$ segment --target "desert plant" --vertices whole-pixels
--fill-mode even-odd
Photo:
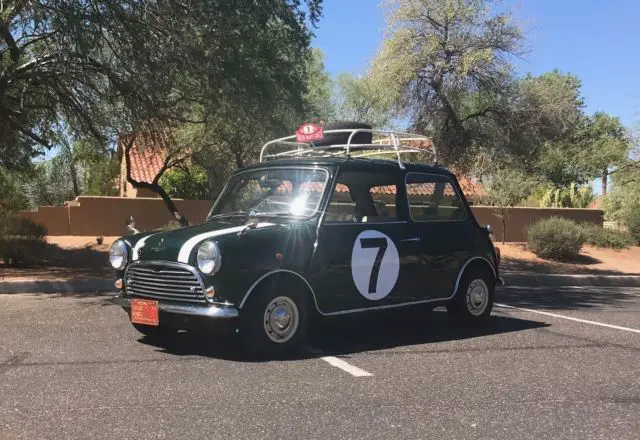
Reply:
[[[37,261],[41,255],[45,247],[45,242],[46,228],[26,218],[5,213],[0,218],[0,259],[6,264],[12,264],[12,265]]]
[[[583,230],[585,234],[586,243],[600,248],[623,249],[633,245],[635,242],[633,237],[629,233],[613,229],[603,227],[595,224],[588,223],[583,225]]]
[[[571,260],[577,257],[586,239],[586,235],[582,227],[570,220],[558,217],[553,217],[541,220],[532,224],[527,231],[527,241],[529,249],[535,254],[541,258],[558,260]]]

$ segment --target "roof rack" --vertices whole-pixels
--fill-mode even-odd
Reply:
[[[262,148],[260,154],[260,163],[268,160],[319,157],[343,157],[358,158],[395,155],[400,168],[405,169],[400,156],[412,153],[432,155],[433,163],[437,165],[437,155],[436,150],[430,138],[420,135],[401,132],[366,129],[337,129],[324,131],[324,135],[336,133],[349,133],[347,144],[315,145],[313,141],[305,142],[298,142],[296,135],[292,135],[267,142]],[[372,144],[357,144],[351,143],[357,133],[372,133]],[[273,152],[267,150],[278,145],[285,151]],[[417,144],[420,146],[410,146],[410,144]]]

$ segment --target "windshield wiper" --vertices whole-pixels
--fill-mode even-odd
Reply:
[[[211,220],[216,219],[228,217],[245,217],[249,216],[249,213],[242,211],[235,211],[237,212],[225,213],[217,214],[209,217],[207,220]]]

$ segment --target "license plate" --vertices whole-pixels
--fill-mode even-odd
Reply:
[[[141,324],[154,326],[158,326],[159,324],[158,301],[149,300],[131,299],[131,322]]]

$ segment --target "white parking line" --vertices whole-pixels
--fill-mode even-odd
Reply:
[[[532,309],[510,306],[505,304],[495,303],[496,306],[504,308],[524,311],[548,316],[583,323],[599,326],[640,334],[640,329],[636,329],[627,327],[620,326],[594,321],[577,318],[553,313],[536,310]]]
[[[373,376],[373,374],[359,368],[350,364],[343,360],[333,356],[322,356],[323,353],[319,350],[313,347],[307,347],[307,351],[320,356],[322,360],[328,363],[332,366],[340,369],[350,374],[355,377],[366,377]]]

